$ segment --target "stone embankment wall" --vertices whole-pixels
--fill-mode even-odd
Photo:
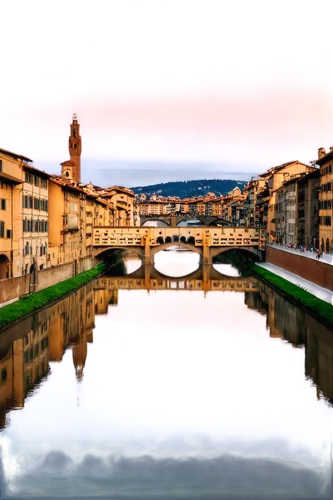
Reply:
[[[77,263],[76,267],[74,263],[70,263],[38,271],[38,283],[36,291],[41,290],[48,287],[65,280],[71,278],[77,274],[84,272],[96,266],[99,261],[93,257],[88,257]],[[0,280],[0,304],[21,297],[29,292],[31,276],[29,275],[24,275],[14,278]]]
[[[266,253],[266,261],[280,267],[320,286],[333,291],[333,266],[318,260],[308,258],[305,256],[299,255],[274,248],[268,246]]]

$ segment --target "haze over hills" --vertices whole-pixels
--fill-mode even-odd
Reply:
[[[178,161],[165,161],[159,160],[153,161],[114,159],[116,158],[104,159],[82,158],[82,182],[87,183],[91,181],[95,184],[103,187],[117,185],[129,187],[140,186],[169,182],[208,178],[213,179],[218,179],[249,180],[252,176],[265,171],[270,166],[263,164],[228,162],[230,161],[215,163],[201,163]],[[69,159],[67,154],[63,158],[59,158],[59,162],[47,160],[38,160],[33,162],[35,166],[52,174],[60,174],[60,162]]]
[[[209,179],[203,179],[199,180],[181,181],[162,183],[131,188],[135,194],[145,194],[148,196],[156,195],[166,197],[170,196],[172,197],[176,196],[182,199],[201,196],[205,196],[206,194],[211,192],[218,196],[225,195],[237,186],[242,190],[247,183],[247,181],[233,180]]]

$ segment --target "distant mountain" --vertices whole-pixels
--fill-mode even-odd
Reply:
[[[125,160],[107,159],[102,160],[83,156],[81,160],[81,167],[82,183],[88,183],[91,181],[95,184],[102,187],[107,187],[116,185],[128,187],[133,186],[138,187],[173,181],[181,181],[197,179],[218,179],[249,180],[252,176],[256,177],[261,172],[265,171],[266,163],[251,165],[253,164],[234,161],[216,162],[174,161]],[[46,168],[44,161],[40,165],[36,164],[37,168],[45,169],[51,173],[55,173],[59,172],[59,166],[52,164]]]
[[[247,183],[247,181],[228,180],[215,179],[209,180],[203,179],[201,180],[182,181],[163,183],[145,186],[135,187],[131,187],[135,194],[146,194],[148,197],[154,194],[165,197],[170,196],[176,196],[182,199],[198,196],[205,196],[207,193],[212,192],[218,196],[225,195],[237,186],[242,190]]]

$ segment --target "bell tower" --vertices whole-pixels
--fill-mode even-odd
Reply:
[[[73,162],[72,174],[73,178],[77,183],[81,182],[81,157],[82,145],[80,133],[80,126],[78,122],[76,113],[73,114],[72,122],[70,126],[69,147],[70,161]]]

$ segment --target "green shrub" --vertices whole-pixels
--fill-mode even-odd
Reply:
[[[55,301],[72,292],[96,278],[105,270],[105,265],[101,263],[94,268],[79,274],[74,277],[47,288],[40,291],[24,297],[12,304],[0,308],[0,331],[2,330],[12,322],[21,318],[25,317],[40,308],[44,307],[50,303]]]
[[[256,276],[264,281],[269,285],[271,285],[291,299],[304,306],[308,310],[323,318],[330,326],[333,326],[333,306],[327,302],[316,297],[302,288],[275,274],[259,266],[251,265],[251,269],[256,275]]]

